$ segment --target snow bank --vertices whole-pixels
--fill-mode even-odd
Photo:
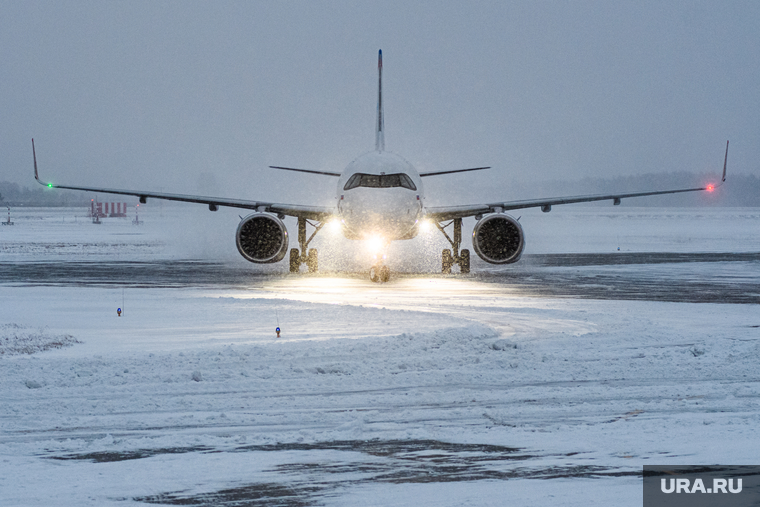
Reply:
[[[35,329],[24,325],[12,324],[0,325],[0,355],[9,355],[27,354],[29,355],[48,350],[69,347],[81,342],[69,334],[53,334],[46,328]]]

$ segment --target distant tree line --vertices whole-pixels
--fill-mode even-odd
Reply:
[[[685,172],[670,173],[608,178],[586,178],[575,180],[536,182],[515,181],[511,186],[509,198],[522,199],[560,196],[633,192],[657,189],[700,188],[709,183],[718,183],[715,174],[697,174]],[[697,207],[710,206],[733,207],[760,207],[760,178],[754,175],[740,174],[729,174],[727,183],[712,194],[706,192],[688,193],[648,197],[624,200],[624,205],[648,207]],[[31,189],[3,180],[0,184],[0,205],[7,206],[68,207],[89,206],[92,193],[42,188]],[[251,196],[251,198],[260,198],[263,196]]]
[[[5,206],[56,207],[66,207],[89,206],[91,197],[86,192],[49,189],[40,187],[31,189],[26,186],[22,187],[18,184],[5,181],[0,181],[0,205]]]

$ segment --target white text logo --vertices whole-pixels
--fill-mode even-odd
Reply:
[[[664,493],[719,493],[740,493],[742,490],[742,478],[736,480],[736,488],[734,488],[734,479],[713,479],[713,484],[711,488],[705,488],[703,480],[699,478],[695,479],[693,485],[688,478],[670,478],[668,484],[668,479],[661,478],[661,491]]]

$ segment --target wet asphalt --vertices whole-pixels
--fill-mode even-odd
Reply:
[[[394,273],[390,282],[408,277],[461,277],[488,284],[490,289],[500,285],[519,296],[614,300],[631,300],[700,303],[760,304],[760,252],[744,253],[640,253],[527,255],[518,263],[503,267],[474,265],[470,275],[442,275],[431,273]],[[132,287],[257,289],[274,280],[297,276],[363,278],[367,273],[274,274],[260,271],[256,266],[237,263],[220,263],[192,260],[154,262],[102,262],[80,261],[18,262],[0,263],[0,284],[7,286],[117,286]]]

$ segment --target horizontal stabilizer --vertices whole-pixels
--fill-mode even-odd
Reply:
[[[271,168],[299,172],[315,174],[332,176],[336,177],[340,177],[342,175],[339,173],[329,172],[312,170],[308,169],[293,168],[277,166],[268,166]]]

